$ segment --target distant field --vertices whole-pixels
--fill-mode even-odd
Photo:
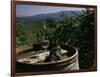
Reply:
[[[18,36],[20,38],[22,36],[23,36],[22,43],[25,37],[26,39],[25,44],[33,44],[39,42],[44,34],[44,33],[43,29],[44,31],[43,26],[43,21],[41,20],[42,21],[37,21],[23,22],[19,22],[15,23],[18,24],[16,26],[18,27],[17,32],[19,31],[19,27],[20,29],[21,34],[20,32],[16,37]],[[54,31],[54,28],[49,28],[48,30],[49,34],[53,32],[51,31]],[[23,44],[19,43],[17,45],[17,47],[24,45],[24,42]],[[21,23],[21,27],[20,25]],[[17,42],[19,41],[15,41]]]

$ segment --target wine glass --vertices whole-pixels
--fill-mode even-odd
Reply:
[[[49,41],[47,36],[43,36],[42,41],[42,46],[45,50],[46,53],[48,46],[49,48]]]

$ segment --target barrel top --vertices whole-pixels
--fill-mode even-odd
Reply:
[[[67,58],[58,61],[54,61],[54,62],[43,62],[43,63],[40,63],[38,62],[38,63],[30,63],[31,65],[48,65],[48,64],[57,64],[57,63],[61,63],[66,61],[69,61],[76,58],[78,56],[78,51],[77,48],[71,48],[74,49],[74,51],[71,51],[72,50],[68,51],[69,53],[68,54],[70,54],[72,52],[71,56],[70,56]],[[25,48],[25,46],[23,48],[20,47],[20,48],[16,48],[16,50],[18,54],[20,52],[27,49],[32,49],[32,45],[28,46],[28,47],[26,46],[26,48]],[[24,48],[24,49],[23,48]],[[22,63],[22,62],[21,62]],[[27,63],[26,63],[27,64]],[[29,63],[28,63],[29,64]]]

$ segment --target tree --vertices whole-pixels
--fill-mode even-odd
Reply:
[[[94,52],[93,54],[94,48],[94,10],[88,9],[85,10],[84,9],[82,14],[76,14],[73,16],[68,16],[67,14],[63,13],[61,14],[61,18],[56,21],[56,29],[51,38],[50,39],[52,43],[56,43],[57,41],[57,43],[67,45],[65,44],[75,47],[77,47],[79,51],[79,60],[80,68],[86,68],[91,69],[89,68],[93,67],[94,61],[93,63],[94,57]]]
[[[87,10],[85,11],[83,11],[83,15],[81,15],[82,20],[79,22],[81,22],[80,25],[81,34],[79,38],[78,36],[79,41],[77,42],[80,42],[79,46],[80,44],[79,48],[80,46],[80,51],[79,54],[80,52],[79,58],[80,56],[79,60],[80,58],[80,67],[83,68],[89,68],[89,70],[92,66],[93,68],[93,62],[94,64],[93,59],[94,61],[94,55],[93,50],[94,52],[94,45],[93,47],[94,43],[94,22],[93,24],[94,20],[94,10],[85,9]],[[84,60],[82,60],[83,57]],[[82,39],[79,39],[80,38]]]

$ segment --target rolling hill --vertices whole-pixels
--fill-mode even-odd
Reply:
[[[59,18],[60,18],[62,12],[61,11],[59,12],[53,13],[41,14],[33,16],[20,17],[16,17],[16,21],[19,22],[26,22],[37,21],[37,20],[41,21],[45,20],[49,18],[51,18],[55,20]],[[63,11],[64,13],[70,16],[74,16],[76,12],[77,13],[82,14],[82,11]]]

